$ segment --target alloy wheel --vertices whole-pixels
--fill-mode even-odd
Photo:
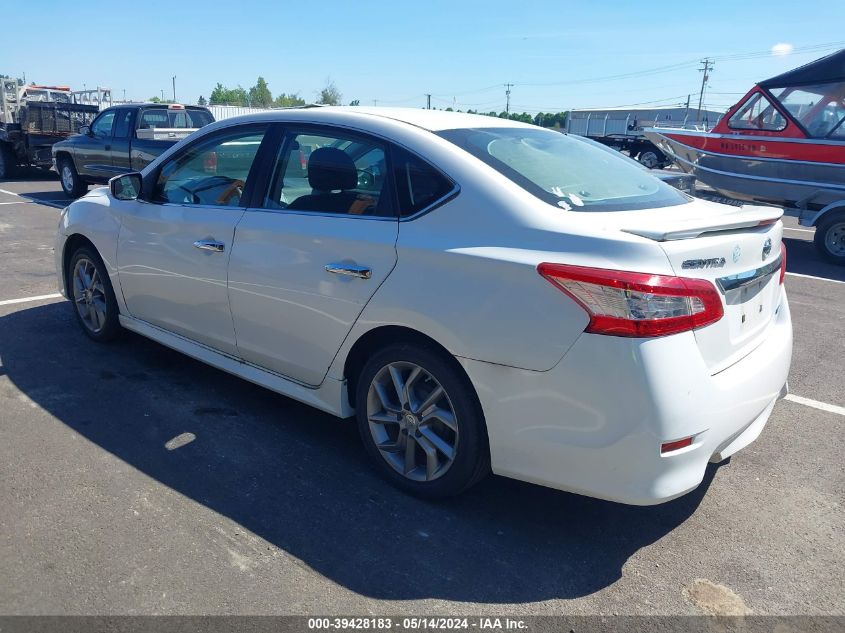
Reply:
[[[459,433],[455,410],[445,390],[435,377],[421,367],[411,362],[392,362],[377,372],[369,387],[367,401],[367,417],[372,438],[382,457],[396,472],[413,481],[432,481],[444,475],[453,463],[458,449]]]
[[[62,167],[61,172],[61,176],[62,184],[66,191],[72,191],[74,188],[74,177],[71,168],[66,162]]]
[[[76,261],[72,274],[73,299],[78,313],[85,327],[91,332],[96,334],[100,332],[106,324],[107,306],[105,288],[94,263],[83,256]]]

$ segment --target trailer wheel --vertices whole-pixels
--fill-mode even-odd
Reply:
[[[79,176],[71,159],[67,157],[63,157],[58,164],[58,168],[61,185],[64,192],[67,196],[74,199],[80,197],[87,191],[88,187]]]
[[[638,159],[641,164],[650,169],[657,167],[661,162],[661,157],[658,151],[651,149],[640,152]]]
[[[0,144],[0,179],[8,179],[14,176],[17,166],[15,156],[10,146],[5,142]]]
[[[815,245],[824,259],[833,264],[845,266],[845,211],[840,211],[835,213],[825,214],[817,225],[814,240]]]

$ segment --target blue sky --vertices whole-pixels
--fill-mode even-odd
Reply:
[[[488,0],[350,1],[320,0],[285,2],[186,0],[125,2],[80,0],[74,3],[41,0],[13,3],[5,10],[6,26],[0,45],[0,72],[40,83],[112,87],[116,97],[147,99],[163,91],[170,97],[172,74],[177,76],[177,100],[193,104],[216,84],[251,86],[261,74],[273,93],[296,92],[309,101],[330,76],[343,94],[344,103],[357,98],[365,105],[423,106],[426,93],[433,93],[433,106],[502,110],[505,104],[504,82],[514,83],[511,96],[513,111],[557,111],[577,107],[617,106],[650,102],[666,104],[684,101],[691,92],[696,103],[701,78],[696,61],[707,56],[716,59],[705,104],[723,108],[735,102],[753,83],[845,46],[845,2],[833,0],[796,3],[782,0],[709,1],[704,3],[670,2],[523,2]],[[8,28],[14,25],[41,24],[51,14],[66,24],[64,29]],[[793,53],[779,56],[769,53],[778,44]]]

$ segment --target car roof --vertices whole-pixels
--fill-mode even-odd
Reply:
[[[241,124],[252,121],[287,120],[302,118],[333,123],[338,121],[338,116],[353,116],[365,119],[383,118],[404,123],[433,132],[455,129],[490,128],[522,128],[537,129],[536,126],[501,118],[473,114],[416,108],[363,107],[356,106],[321,106],[321,107],[287,108],[235,117]],[[234,120],[225,118],[221,122]]]

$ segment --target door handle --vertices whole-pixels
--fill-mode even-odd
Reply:
[[[201,250],[222,253],[225,249],[224,243],[213,240],[198,240],[193,243],[193,246]]]
[[[369,267],[340,263],[330,263],[325,266],[325,270],[331,273],[367,279],[371,279],[372,272]]]

